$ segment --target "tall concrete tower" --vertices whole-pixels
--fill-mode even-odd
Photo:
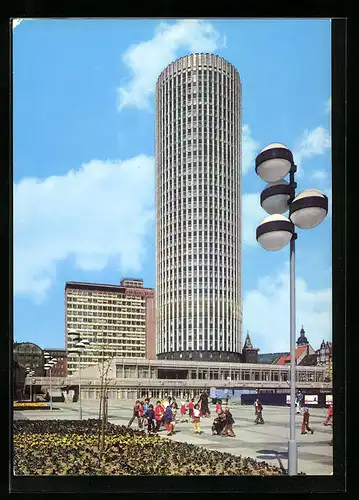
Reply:
[[[156,93],[156,292],[157,359],[186,359],[235,361],[240,359],[242,317],[241,282],[241,86],[239,74],[232,64],[213,54],[193,54],[176,60],[164,69],[157,80]]]

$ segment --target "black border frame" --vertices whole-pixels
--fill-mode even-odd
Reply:
[[[7,483],[13,493],[48,492],[65,493],[112,493],[128,495],[135,492],[155,493],[156,498],[169,493],[171,497],[188,492],[217,493],[242,493],[339,492],[346,491],[347,456],[348,446],[346,439],[347,384],[346,277],[346,204],[347,200],[346,179],[346,129],[347,69],[347,19],[336,19],[332,21],[332,107],[333,213],[332,217],[333,227],[333,371],[336,375],[332,382],[336,411],[333,436],[334,476],[260,477],[222,477],[218,478],[198,477],[47,477],[26,477],[12,476],[12,382],[11,375],[13,331],[13,232],[11,223],[13,211],[12,138],[12,83],[8,76],[12,74],[12,31],[7,19],[0,30],[3,36],[2,50],[3,62],[10,71],[2,71],[1,78],[3,94],[6,100],[5,109],[9,110],[9,121],[5,129],[9,130],[9,140],[2,134],[3,143],[7,142],[9,168],[0,170],[5,177],[0,185],[4,190],[1,200],[3,204],[1,214],[4,229],[1,233],[4,247],[8,249],[7,262],[3,261],[4,267],[2,283],[9,298],[9,319],[4,321],[1,339],[3,343],[2,360],[3,381],[7,381],[4,392],[7,396],[9,412],[9,471],[11,479]],[[70,6],[65,2],[22,2],[10,17],[66,17],[71,10],[73,17],[82,17],[85,11],[88,17],[96,15],[98,7],[91,9],[91,2],[76,2]],[[316,3],[314,17],[330,17],[329,11],[341,10],[336,2],[326,2]],[[158,18],[172,17],[168,2],[162,4]],[[252,8],[241,16],[254,17]],[[203,17],[200,12],[193,12],[189,17]],[[148,7],[148,17],[153,17],[153,7]],[[297,13],[301,16],[303,4]],[[278,8],[278,17],[284,17]],[[227,16],[234,15],[232,10]],[[259,17],[268,17],[268,13]]]

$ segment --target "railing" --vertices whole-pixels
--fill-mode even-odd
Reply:
[[[114,378],[110,380],[109,387],[117,388],[118,387],[145,387],[160,388],[164,386],[170,386],[174,388],[189,387],[193,388],[198,387],[202,388],[207,387],[227,388],[230,389],[241,387],[266,388],[284,388],[289,390],[288,382],[284,381],[233,380],[229,382],[225,380],[187,379],[149,379],[127,378]],[[330,382],[297,381],[295,385],[299,388],[318,388],[329,389],[333,386]],[[74,386],[78,385],[79,381],[78,377],[68,377],[64,379],[52,379],[52,388],[58,387]],[[101,385],[100,379],[85,379],[81,378],[81,384],[82,388],[89,387],[96,387]],[[49,386],[49,379],[45,377],[41,378],[33,379],[33,385]]]

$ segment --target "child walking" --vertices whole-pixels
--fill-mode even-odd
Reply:
[[[155,431],[155,415],[154,408],[152,404],[150,404],[148,409],[147,412],[148,431],[148,433],[151,433]]]
[[[301,430],[301,434],[306,434],[307,432],[305,431],[311,432],[312,435],[315,432],[309,426],[309,420],[310,414],[308,408],[304,408],[302,425]]]
[[[187,407],[189,410],[189,417],[192,418],[193,416],[194,405],[194,401],[192,398],[188,404],[187,403]]]
[[[201,433],[200,428],[200,411],[199,406],[197,403],[194,407],[193,412],[193,417],[192,419],[194,427],[194,433]]]
[[[217,416],[220,412],[221,414],[223,410],[222,409],[222,404],[221,400],[219,400],[216,405],[215,412],[216,410]]]
[[[186,409],[186,404],[184,403],[182,403],[180,411],[181,415],[181,422],[188,422],[188,420],[186,416],[187,408]]]

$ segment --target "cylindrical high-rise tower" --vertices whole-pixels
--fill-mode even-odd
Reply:
[[[234,361],[240,358],[242,317],[241,294],[241,91],[240,77],[235,67],[218,56],[210,54],[193,54],[179,59],[169,65],[159,76],[156,87],[156,287],[157,331],[157,358],[162,359],[188,359]]]

